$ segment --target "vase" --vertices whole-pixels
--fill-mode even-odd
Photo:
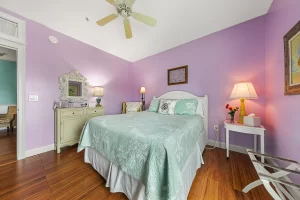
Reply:
[[[234,121],[234,114],[230,114],[230,123],[232,123],[233,125]]]

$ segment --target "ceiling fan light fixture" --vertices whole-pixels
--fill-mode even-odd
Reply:
[[[157,20],[153,18],[143,14],[134,12],[132,9],[132,7],[136,0],[106,0],[107,2],[116,7],[117,13],[119,14],[112,14],[98,21],[97,22],[98,25],[103,26],[117,18],[118,16],[122,16],[124,19],[123,24],[124,22],[124,27],[126,38],[128,39],[132,38],[132,32],[130,22],[128,18],[132,16],[135,19],[149,26],[153,27],[157,25]]]

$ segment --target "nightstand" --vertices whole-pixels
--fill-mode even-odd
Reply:
[[[261,154],[264,154],[264,140],[265,128],[262,126],[256,127],[252,127],[237,123],[231,123],[229,122],[231,121],[227,120],[225,121],[224,122],[224,126],[226,130],[226,145],[227,155],[227,159],[229,159],[229,135],[230,131],[232,131],[240,133],[250,134],[254,135],[254,151],[257,152],[257,137],[259,134],[260,138],[260,142],[261,148],[260,146]],[[264,161],[262,157],[262,162]]]

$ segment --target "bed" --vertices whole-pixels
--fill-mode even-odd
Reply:
[[[208,140],[208,96],[198,97],[190,93],[179,91],[173,91],[158,97],[164,99],[198,99],[203,109],[203,114],[194,116],[170,115],[162,115],[157,113],[149,112],[132,113],[124,115],[109,115],[93,118],[87,122],[84,128],[79,142],[78,151],[85,149],[85,154],[84,159],[86,163],[90,163],[99,174],[106,179],[106,186],[109,187],[111,192],[123,192],[129,199],[136,200],[180,200],[187,199],[188,194],[197,170],[203,164],[202,153]]]

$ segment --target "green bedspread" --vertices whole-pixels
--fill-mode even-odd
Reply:
[[[170,200],[175,199],[182,185],[181,175],[181,171],[189,155],[195,147],[200,133],[204,131],[203,121],[200,116],[163,115],[151,112],[136,113],[123,115],[109,115],[93,118],[89,120],[83,129],[78,148],[78,152],[82,150],[86,147],[92,147],[113,163],[119,166],[122,170],[143,183],[145,187],[146,198],[149,200]]]

